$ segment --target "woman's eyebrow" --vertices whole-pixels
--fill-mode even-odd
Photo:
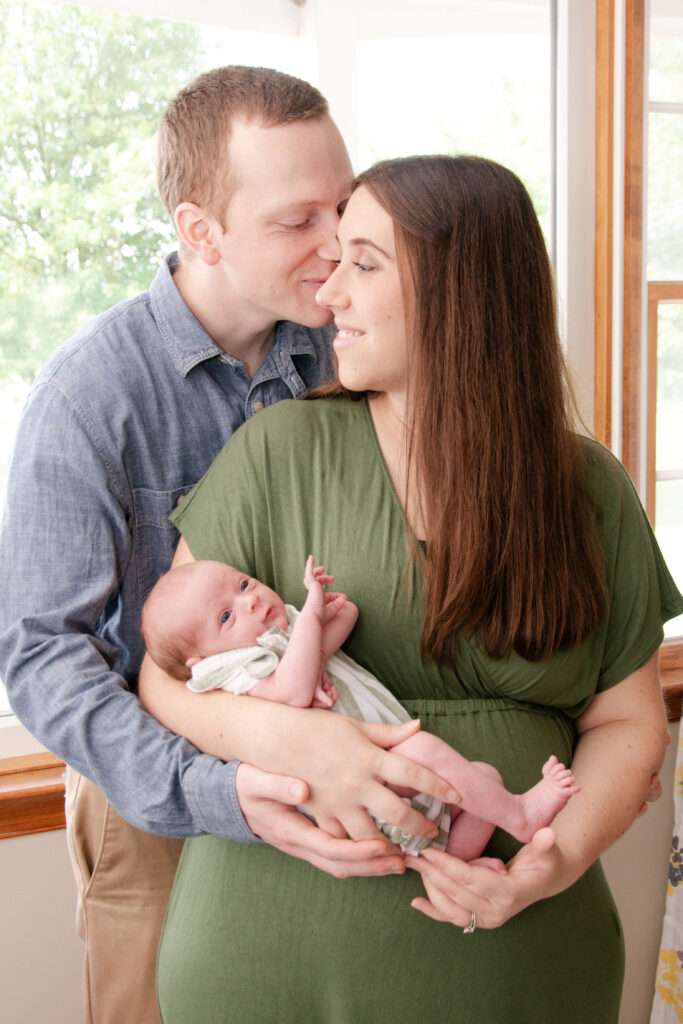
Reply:
[[[392,255],[384,250],[384,249],[370,239],[363,237],[358,237],[349,240],[349,245],[360,246],[369,246],[378,251],[388,259],[393,259]]]

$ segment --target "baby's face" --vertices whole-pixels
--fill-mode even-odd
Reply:
[[[191,589],[192,613],[196,618],[195,637],[197,649],[201,657],[254,644],[258,636],[275,625],[286,630],[288,624],[284,604],[274,591],[258,581],[227,565],[211,562],[201,566]]]

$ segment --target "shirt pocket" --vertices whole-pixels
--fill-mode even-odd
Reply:
[[[158,579],[170,566],[180,534],[169,520],[169,516],[178,503],[187,495],[194,485],[194,481],[183,487],[164,491],[145,488],[138,488],[133,491],[134,523],[134,549],[135,553],[138,595],[141,604],[145,601],[150,591]]]

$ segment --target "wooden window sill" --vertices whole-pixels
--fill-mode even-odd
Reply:
[[[660,670],[660,676],[667,713],[667,718],[671,723],[681,719],[683,700],[683,665],[673,667],[668,667]]]
[[[50,753],[44,753],[8,758],[0,760],[0,839],[15,837],[61,829],[65,827],[64,801],[65,787],[65,764]]]

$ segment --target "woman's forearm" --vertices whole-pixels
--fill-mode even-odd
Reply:
[[[567,877],[561,881],[561,890],[574,881],[631,826],[647,796],[652,775],[660,771],[666,748],[666,722],[663,714],[645,717],[641,720],[604,724],[588,730],[580,737],[571,767],[582,791],[572,798],[553,824],[564,860]]]
[[[287,708],[272,702],[236,696],[224,691],[211,691],[200,694],[191,692],[182,681],[173,679],[146,657],[142,666],[139,679],[139,697],[146,709],[171,731],[186,738],[200,750],[225,761],[240,760],[256,764],[266,771],[277,771],[279,739],[287,728]]]
[[[219,690],[195,695],[181,681],[173,680],[146,658],[141,671],[139,693],[144,706],[170,730],[184,736],[202,751],[224,760],[240,760],[276,774],[292,776],[307,782],[311,796],[306,806],[319,825],[334,835],[348,834],[351,838],[365,838],[377,833],[366,811],[420,836],[433,836],[435,826],[388,788],[386,783],[430,794],[448,803],[457,798],[449,784],[422,766],[387,749],[405,739],[419,727],[417,722],[398,726],[365,724],[325,710],[295,708],[250,696],[236,696]]]

